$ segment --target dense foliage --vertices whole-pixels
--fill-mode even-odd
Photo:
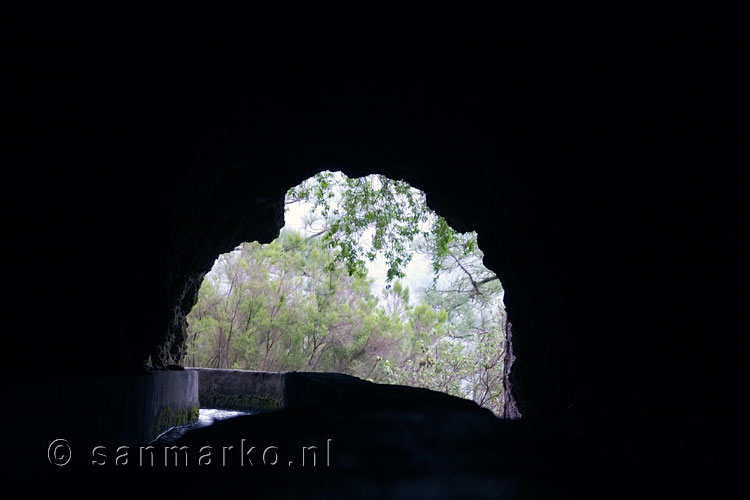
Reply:
[[[186,362],[193,366],[281,371],[305,370],[342,372],[375,381],[425,387],[472,399],[502,415],[506,401],[504,377],[507,361],[506,318],[502,300],[502,287],[495,274],[484,268],[474,233],[458,234],[425,206],[424,194],[403,183],[379,176],[351,179],[325,171],[288,193],[287,203],[309,202],[313,205],[305,232],[286,229],[271,244],[246,243],[219,258],[200,289],[198,302],[188,317],[189,333]],[[404,267],[417,251],[431,256],[435,273],[431,288],[424,290],[418,303],[413,303],[411,292],[398,278],[404,276]],[[373,260],[380,252],[388,264],[388,286],[375,291],[365,260]]]

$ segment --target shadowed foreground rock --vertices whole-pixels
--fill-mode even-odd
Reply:
[[[587,485],[603,499],[626,488],[648,497],[655,477],[672,498],[676,489],[692,491],[728,456],[721,447],[738,441],[730,424],[747,391],[737,383],[747,364],[741,344],[747,329],[747,190],[732,146],[746,126],[730,88],[742,68],[711,31],[685,25],[697,40],[659,30],[659,39],[647,40],[630,26],[607,42],[596,35],[577,43],[565,35],[532,36],[524,51],[490,39],[451,58],[437,49],[440,71],[411,76],[374,68],[361,82],[326,77],[319,71],[273,75],[239,57],[220,69],[244,68],[243,98],[225,89],[237,77],[203,69],[191,50],[183,54],[187,67],[198,69],[193,79],[157,69],[180,56],[171,52],[147,70],[130,45],[122,60],[105,47],[98,55],[52,43],[11,50],[4,108],[6,186],[2,204],[5,278],[11,298],[4,311],[4,401],[28,414],[5,410],[6,448],[3,471],[33,487],[51,483],[24,479],[49,473],[59,482],[79,474],[47,463],[48,438],[67,437],[76,426],[64,424],[51,437],[41,432],[59,422],[59,399],[95,418],[95,428],[112,440],[135,431],[115,406],[103,409],[85,390],[72,389],[49,396],[60,380],[139,376],[150,359],[152,368],[179,362],[188,315],[202,280],[218,255],[245,241],[271,242],[283,224],[284,192],[321,170],[340,170],[350,177],[379,173],[426,191],[428,205],[459,231],[477,230],[485,264],[502,279],[516,360],[509,376],[523,422],[501,422],[474,406],[388,393],[366,386],[341,392],[323,406],[244,418],[186,436],[189,443],[257,438],[281,446],[331,438],[331,468],[294,475],[280,469],[187,474],[156,472],[91,471],[66,483],[73,493],[103,484],[106,493],[129,486],[148,496],[171,496],[182,483],[198,492],[227,486],[246,497],[265,491],[324,492],[336,489],[378,497],[381,487],[408,497],[413,490],[468,497],[534,486],[562,495],[566,485]],[[124,390],[97,399],[121,405],[145,396]],[[72,460],[88,460],[76,450]],[[599,492],[593,483],[609,483]]]
[[[94,458],[100,463],[79,463],[73,469],[48,469],[57,485],[72,485],[84,483],[96,488],[140,491],[146,481],[154,480],[194,493],[211,494],[228,489],[265,498],[575,498],[617,488],[620,493],[696,491],[712,473],[672,454],[659,463],[636,463],[622,456],[604,457],[592,443],[582,443],[572,435],[541,430],[520,421],[501,420],[471,401],[423,389],[375,384],[344,375],[323,373],[294,373],[295,383],[312,394],[316,392],[319,405],[309,400],[298,407],[219,421],[211,426],[190,430],[170,446],[132,447],[122,452],[107,448]],[[606,451],[613,443],[599,443]],[[683,479],[695,474],[689,483]]]
[[[178,445],[197,451],[203,446],[211,445],[211,464],[201,461],[197,453],[193,468],[205,470],[218,478],[233,469],[245,467],[255,483],[281,495],[294,493],[323,498],[332,495],[379,498],[386,494],[406,497],[468,494],[494,496],[500,491],[516,491],[519,486],[519,463],[511,463],[519,451],[516,428],[512,423],[500,421],[490,412],[469,401],[426,390],[373,384],[350,377],[332,374],[294,374],[318,386],[320,392],[328,391],[321,404],[217,422],[213,427],[188,432]],[[315,452],[302,448],[316,446]],[[224,454],[224,447],[234,446]]]

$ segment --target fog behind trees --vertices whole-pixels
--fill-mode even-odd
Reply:
[[[424,194],[399,181],[375,175],[351,180],[339,173],[323,172],[289,191],[287,198],[287,224],[272,244],[244,243],[232,252],[220,256],[201,286],[198,302],[189,315],[186,363],[190,366],[278,371],[329,371],[345,373],[376,382],[424,387],[471,399],[502,416],[509,396],[504,389],[504,375],[509,361],[506,312],[502,301],[503,289],[498,277],[484,266],[474,233],[458,234],[426,207]]]

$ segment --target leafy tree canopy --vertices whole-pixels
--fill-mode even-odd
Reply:
[[[510,407],[506,373],[510,357],[502,287],[496,274],[484,267],[475,233],[459,234],[427,207],[424,194],[402,182],[375,175],[352,180],[338,173],[323,172],[287,192],[286,204],[309,203],[312,209],[304,233],[283,229],[278,239],[269,244],[246,243],[219,258],[200,289],[198,301],[188,317],[187,363],[196,366],[284,371],[338,371],[374,381],[424,387],[469,398],[501,415]],[[422,253],[432,259],[433,281],[416,304],[409,288],[401,281],[406,267],[416,253]],[[388,285],[376,295],[366,264],[380,254],[386,259]]]
[[[335,259],[344,263],[349,273],[364,276],[367,272],[365,260],[373,261],[379,252],[384,256],[388,267],[387,282],[404,277],[404,268],[411,261],[413,252],[412,242],[423,239],[433,254],[433,267],[436,274],[441,270],[443,261],[452,246],[460,237],[447,223],[443,217],[438,216],[427,207],[425,194],[402,181],[393,180],[380,174],[351,179],[340,174],[326,171],[318,174],[287,192],[287,204],[304,201],[313,202],[313,210],[319,210],[326,226],[320,232],[327,247],[340,249]],[[476,245],[476,240],[470,238],[464,242],[468,250]],[[368,239],[366,233],[371,233]]]

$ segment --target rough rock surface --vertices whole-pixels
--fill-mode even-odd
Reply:
[[[9,63],[14,75],[7,93],[15,98],[4,111],[10,152],[4,167],[15,174],[5,184],[12,195],[3,199],[6,280],[12,291],[12,325],[2,347],[9,379],[121,374],[138,372],[149,355],[157,366],[179,356],[181,331],[202,277],[217,256],[244,241],[270,242],[283,224],[283,192],[322,169],[341,170],[351,177],[376,172],[407,181],[427,193],[428,203],[458,230],[477,230],[486,265],[503,280],[517,361],[510,379],[526,424],[583,444],[589,456],[631,464],[691,464],[706,468],[721,458],[715,447],[730,402],[738,352],[734,347],[741,318],[740,290],[747,195],[738,181],[727,144],[737,136],[726,91],[713,92],[693,78],[695,67],[710,75],[723,75],[724,68],[708,49],[678,51],[657,44],[644,51],[645,59],[594,44],[568,51],[557,41],[509,61],[503,74],[478,55],[451,62],[450,74],[348,81],[340,79],[254,78],[243,99],[179,81],[162,93],[142,87],[143,72],[97,62],[95,85],[86,84],[91,65],[60,49],[31,50]],[[366,443],[395,427],[407,426],[420,412],[385,408],[361,421],[357,411],[309,415],[315,423],[340,418]],[[423,415],[432,422],[490,418],[436,412]],[[155,69],[148,81],[172,81]],[[289,423],[309,417],[288,412]]]

